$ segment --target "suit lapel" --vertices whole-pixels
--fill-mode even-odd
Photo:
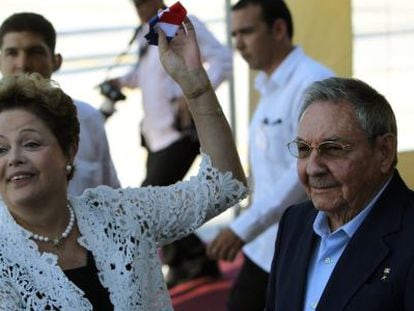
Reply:
[[[376,269],[388,253],[388,248],[379,237],[371,233],[368,236],[365,231],[364,233],[352,240],[343,253],[331,276],[320,300],[318,310],[343,310],[345,306],[354,294]]]
[[[406,187],[399,176],[398,172],[395,173],[387,188],[378,200],[373,209],[352,238],[341,257],[333,272],[323,293],[318,306],[318,310],[343,310],[351,298],[375,271],[387,255],[389,251],[388,247],[384,242],[383,237],[400,229],[403,210],[403,203],[406,198]]]

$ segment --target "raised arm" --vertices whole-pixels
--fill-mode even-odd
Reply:
[[[165,69],[170,75],[180,86],[186,98],[196,126],[202,150],[210,156],[214,166],[223,172],[231,171],[234,177],[241,181],[246,185],[246,180],[235,145],[230,127],[223,113],[205,70],[204,69],[201,62],[199,48],[196,39],[194,28],[190,21],[186,19],[184,26],[177,34],[171,42],[167,42],[164,33],[159,29],[159,49],[160,59]]]

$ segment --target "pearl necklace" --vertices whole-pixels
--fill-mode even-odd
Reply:
[[[57,248],[60,246],[61,242],[63,239],[68,237],[72,230],[75,223],[75,215],[73,209],[68,202],[67,206],[69,210],[70,216],[69,222],[67,226],[63,232],[60,237],[52,238],[47,237],[39,234],[35,234],[31,232],[30,233],[30,237],[34,239],[35,240],[43,242],[49,242],[53,243],[53,246]]]

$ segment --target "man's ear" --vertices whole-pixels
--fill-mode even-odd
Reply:
[[[376,144],[379,152],[380,157],[380,166],[381,172],[385,174],[389,172],[396,163],[395,162],[397,158],[397,138],[392,133],[389,133],[376,137]]]
[[[55,54],[53,57],[53,72],[54,72],[60,69],[63,60],[61,54]]]
[[[278,41],[285,39],[288,35],[287,27],[286,23],[283,19],[279,18],[274,21],[272,26],[271,29],[275,37]]]

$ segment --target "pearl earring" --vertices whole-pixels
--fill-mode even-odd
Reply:
[[[66,173],[70,173],[72,170],[72,166],[73,165],[69,164],[67,166],[66,164],[65,170],[68,172]]]

